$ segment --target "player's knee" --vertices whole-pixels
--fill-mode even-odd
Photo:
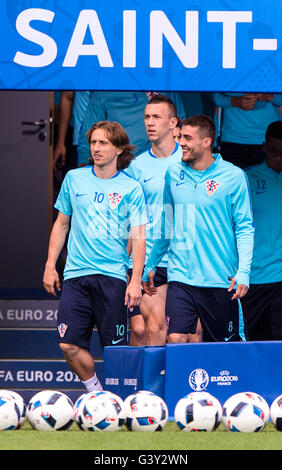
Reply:
[[[79,349],[80,349],[79,346],[73,344],[65,343],[59,343],[60,348],[65,356],[70,358],[74,356],[78,353]]]
[[[145,329],[143,325],[136,325],[135,327],[131,329],[131,334],[138,340],[143,338],[145,334]]]
[[[162,333],[165,329],[165,322],[163,325],[162,322],[156,321],[149,321],[147,324],[146,328],[147,332],[151,335],[154,335]]]
[[[141,315],[137,315],[139,316],[132,317],[130,324],[131,333],[133,334],[135,338],[143,338],[143,337],[145,333],[145,327],[143,318]]]
[[[172,333],[167,336],[167,342],[170,343],[185,343],[187,340],[187,336],[189,335],[176,333]]]

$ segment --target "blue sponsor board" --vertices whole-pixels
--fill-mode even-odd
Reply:
[[[64,3],[51,0],[23,0],[19,2],[1,1],[0,36],[2,46],[0,58],[0,88],[5,89],[38,89],[133,90],[226,91],[282,92],[281,28],[282,0],[238,0],[234,1],[216,0],[203,0],[195,2],[160,0],[125,0],[121,2],[117,0],[70,0]]]
[[[163,397],[168,407],[170,420],[174,418],[174,411],[177,401],[184,396],[194,391],[207,391],[217,398],[222,404],[232,395],[241,392],[254,392],[259,394],[267,401],[270,407],[273,400],[282,393],[282,378],[279,367],[282,360],[282,341],[269,342],[212,343],[168,344],[163,347],[111,347],[105,348],[104,357],[104,366],[105,388],[124,398],[139,390],[149,390]]]
[[[207,391],[217,398],[223,404],[227,398],[236,393],[248,391],[258,393],[263,396],[270,405],[275,398],[282,393],[282,379],[279,366],[282,360],[282,341],[275,342],[216,343],[174,344],[166,345],[166,355],[165,392],[164,397],[168,407],[170,416],[173,416],[175,406],[178,400],[189,393],[195,391]]]

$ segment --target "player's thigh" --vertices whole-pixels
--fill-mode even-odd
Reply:
[[[93,281],[91,302],[95,315],[95,319],[102,347],[113,345],[123,345],[127,344],[127,308],[124,304],[126,286],[126,282],[120,279],[109,276],[97,275]]]
[[[150,296],[145,293],[143,294],[140,303],[140,310],[145,321],[145,322],[152,321],[160,322],[164,322],[165,318],[165,308],[167,289],[167,283],[157,287],[157,291],[155,295]]]
[[[199,316],[196,304],[187,285],[179,282],[170,282],[168,285],[166,300],[166,305],[165,309],[166,313],[168,328],[168,334],[172,340],[172,335],[177,335],[175,334],[183,335],[187,337],[188,333],[195,333],[196,331],[198,316]]]
[[[94,324],[94,317],[89,296],[83,285],[83,278],[75,278],[64,281],[58,309],[57,331],[59,343],[64,343],[73,344],[85,349],[89,350],[91,337]]]

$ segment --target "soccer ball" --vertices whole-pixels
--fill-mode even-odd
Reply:
[[[19,407],[17,403],[13,397],[10,391],[6,390],[0,390],[0,430],[15,430],[19,428],[21,416],[21,412]]]
[[[215,431],[220,423],[222,412],[222,408],[219,400],[207,392],[203,391],[201,392],[192,392],[179,400],[175,407],[174,414],[175,420],[180,429],[185,432],[202,431]]]
[[[273,424],[278,431],[282,431],[282,395],[280,395],[274,399],[270,407],[270,417]]]
[[[44,431],[66,430],[70,427],[74,419],[74,409],[73,404],[69,397],[60,391],[46,390],[37,393],[32,397],[27,406],[27,418],[34,429]]]
[[[264,410],[264,405],[260,399],[253,392],[240,392],[228,398],[225,402],[223,406],[222,422],[227,429],[234,432],[260,432],[265,426],[267,417]]]
[[[152,392],[146,391],[139,391],[128,396],[124,401],[125,421],[126,427],[131,431],[147,431],[151,432],[156,431],[161,431],[167,423],[168,417],[168,409],[166,404],[163,399]]]
[[[84,393],[78,397],[74,405],[74,419],[78,426],[81,430],[87,430],[87,428],[83,423],[82,418],[82,414],[84,403],[84,399],[87,397],[88,393]]]
[[[26,406],[22,397],[20,394],[14,391],[10,390],[2,389],[4,390],[0,390],[0,392],[2,399],[5,397],[14,399],[19,409],[20,414],[20,418],[18,426],[14,429],[20,429],[24,422],[26,418]]]
[[[270,414],[270,410],[268,404],[264,398],[259,394],[254,392],[245,392],[249,397],[259,401],[263,410],[264,414],[264,417],[266,424],[269,420]]]
[[[79,398],[75,408],[76,415],[76,420],[81,430],[96,431],[107,431],[107,432],[120,430],[124,422],[123,407],[123,400],[115,394],[108,391],[93,391]]]

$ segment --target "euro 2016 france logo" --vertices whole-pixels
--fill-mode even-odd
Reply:
[[[209,382],[209,377],[206,371],[202,369],[196,369],[191,372],[191,373],[189,377],[189,384],[191,388],[195,391],[200,391],[204,390],[207,386]]]

